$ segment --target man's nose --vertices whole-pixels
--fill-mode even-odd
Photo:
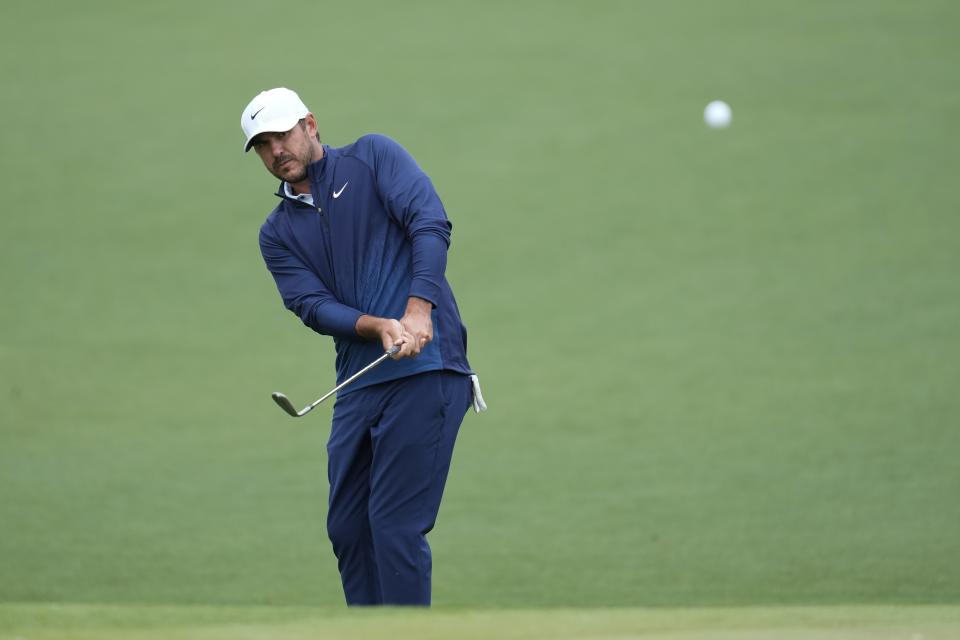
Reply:
[[[275,138],[270,140],[270,149],[272,154],[276,157],[283,155],[284,151],[281,141]]]

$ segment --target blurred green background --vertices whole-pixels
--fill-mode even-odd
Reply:
[[[435,605],[453,607],[566,607],[877,603],[960,603],[960,224],[955,176],[960,128],[960,7],[948,1],[524,2],[34,2],[6,0],[0,8],[3,215],[0,226],[0,602],[340,605],[343,596],[324,528],[329,407],[292,422],[268,398],[278,388],[299,401],[315,398],[333,384],[333,348],[284,310],[257,248],[258,227],[275,202],[275,183],[255,157],[241,154],[240,111],[257,91],[276,86],[294,87],[317,116],[324,142],[337,146],[373,131],[404,143],[434,180],[455,226],[448,271],[470,334],[470,355],[491,410],[465,420],[433,543]],[[733,127],[710,131],[701,110],[713,98],[733,105]]]

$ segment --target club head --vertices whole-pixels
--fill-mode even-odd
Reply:
[[[272,397],[276,404],[286,412],[293,417],[300,417],[301,415],[292,404],[288,398],[282,392],[273,392]]]

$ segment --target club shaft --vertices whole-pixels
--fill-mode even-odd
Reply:
[[[311,410],[328,398],[360,377],[368,371],[381,363],[395,353],[395,349],[386,352],[378,358],[345,380],[323,396],[301,411],[301,415]]]

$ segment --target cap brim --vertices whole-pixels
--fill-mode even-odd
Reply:
[[[297,124],[301,118],[294,116],[284,118],[280,118],[273,120],[262,122],[258,128],[251,132],[244,145],[244,152],[248,152],[252,144],[253,139],[258,135],[265,132],[283,132],[291,130]]]

